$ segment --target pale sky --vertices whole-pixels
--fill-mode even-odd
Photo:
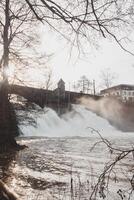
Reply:
[[[100,71],[106,68],[110,68],[112,72],[113,72],[117,73],[118,77],[116,81],[115,80],[115,84],[133,84],[134,86],[134,56],[130,55],[122,50],[115,42],[111,42],[105,39],[105,40],[100,41],[100,46],[98,50],[96,49],[91,49],[89,46],[88,48],[85,44],[85,49],[87,49],[88,53],[86,57],[82,57],[82,59],[78,59],[76,50],[73,52],[70,60],[69,53],[69,49],[63,40],[59,39],[55,35],[50,33],[46,33],[46,31],[42,31],[43,39],[42,45],[42,49],[46,51],[48,53],[54,53],[54,54],[49,62],[49,66],[52,67],[54,80],[57,81],[61,78],[66,82],[66,87],[68,90],[69,84],[69,83],[72,84],[80,78],[80,76],[85,75],[91,80],[95,79],[96,81],[96,85],[100,85]],[[126,46],[134,52],[134,44],[132,43]]]
[[[66,44],[65,40],[50,31],[49,31],[44,28],[40,30],[41,43],[40,52],[48,54],[53,54],[51,58],[47,64],[52,70],[53,77],[52,78],[53,83],[53,88],[56,88],[58,82],[61,77],[66,83],[66,90],[72,89],[72,85],[75,83],[76,84],[80,77],[84,75],[91,81],[95,80],[96,84],[96,90],[99,91],[102,80],[100,79],[100,75],[101,71],[107,68],[110,68],[111,72],[116,73],[118,78],[114,81],[114,85],[119,84],[134,84],[134,56],[131,55],[125,52],[118,46],[116,42],[109,41],[105,39],[99,41],[99,48],[96,48],[87,43],[83,45],[86,51],[86,55],[81,54],[81,58],[78,58],[78,51],[74,48],[71,54],[71,59],[70,56],[70,45]],[[28,70],[24,73],[24,77],[26,85],[31,81],[31,85],[35,87],[43,87],[44,82],[45,84],[44,77],[45,71],[38,70],[33,68]],[[130,44],[126,44],[128,49],[134,52],[134,42]],[[98,41],[95,42],[98,44]]]

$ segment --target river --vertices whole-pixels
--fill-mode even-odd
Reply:
[[[111,143],[113,147],[121,149],[128,149],[134,145],[134,133],[127,133],[117,130],[113,127],[104,119],[91,112],[84,107],[78,105],[73,107],[72,111],[60,117],[52,110],[49,108],[45,108],[44,111],[37,115],[36,113],[28,114],[37,120],[37,127],[20,125],[20,129],[25,133],[18,139],[19,143],[24,144],[28,147],[21,151],[12,153],[4,158],[1,157],[0,170],[1,176],[10,188],[14,190],[22,200],[57,200],[88,200],[98,179],[99,175],[103,172],[105,165],[111,162],[118,156],[119,152],[115,151],[111,154],[105,144],[101,142],[100,133],[102,137],[107,139]],[[131,186],[130,180],[133,174],[133,155],[129,154],[125,159],[119,162],[112,173],[109,182],[109,186],[105,192],[106,198],[104,198],[109,200],[128,199]],[[99,193],[96,198],[102,200],[103,194]],[[129,200],[134,199],[133,193]],[[97,141],[97,145],[94,145]]]

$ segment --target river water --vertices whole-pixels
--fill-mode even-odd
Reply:
[[[97,182],[99,175],[103,172],[105,165],[113,161],[119,152],[117,150],[111,154],[105,144],[101,142],[100,135],[110,141],[113,147],[124,149],[128,149],[134,145],[134,133],[124,133],[117,130],[113,127],[104,119],[91,112],[84,107],[78,105],[73,107],[72,111],[60,117],[51,109],[47,108],[37,116],[37,114],[29,113],[29,116],[31,116],[37,120],[37,127],[19,125],[24,134],[18,140],[19,143],[27,145],[28,147],[21,151],[7,155],[5,159],[3,159],[0,165],[1,172],[0,174],[9,187],[15,191],[22,200],[54,200],[70,200],[85,200],[89,199],[94,187]],[[111,175],[109,182],[109,186],[105,192],[106,198],[107,200],[129,199],[129,195],[131,186],[131,180],[133,173],[133,155],[130,154],[123,160],[118,163]],[[102,195],[100,192],[96,199],[102,199]],[[130,195],[130,200],[134,199],[134,195]]]

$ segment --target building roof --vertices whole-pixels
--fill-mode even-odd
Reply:
[[[61,78],[58,83],[62,82],[62,83],[66,84],[65,83],[62,78]]]
[[[105,89],[100,91],[102,93],[108,92],[108,91],[120,89],[123,90],[134,90],[134,85],[125,84],[121,84],[119,85],[118,85],[108,88]]]

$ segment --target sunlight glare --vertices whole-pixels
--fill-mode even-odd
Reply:
[[[4,70],[7,76],[9,77],[13,77],[15,70],[15,66],[12,64],[10,64],[8,68],[7,66],[5,70]]]

